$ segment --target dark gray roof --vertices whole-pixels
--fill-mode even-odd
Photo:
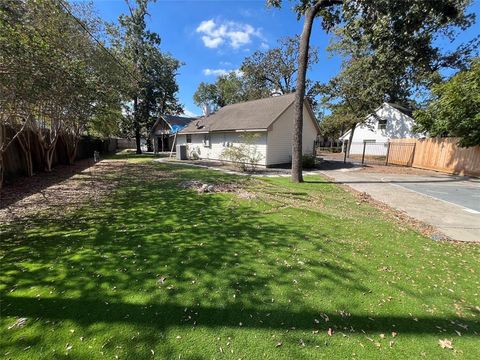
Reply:
[[[267,129],[294,101],[294,93],[285,95],[269,97],[267,98],[239,103],[225,106],[209,116],[199,118],[195,121],[193,121],[184,129],[179,133],[202,133],[212,131],[227,131],[244,130]]]
[[[387,103],[387,104],[401,112],[410,117],[412,117],[413,113],[414,112],[410,109],[399,104],[393,103]]]

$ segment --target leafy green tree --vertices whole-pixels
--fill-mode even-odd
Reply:
[[[212,84],[201,82],[193,96],[194,103],[198,106],[208,106],[214,110],[220,106],[220,101],[219,90],[216,84]]]
[[[466,147],[480,145],[480,58],[476,58],[472,63],[470,68],[459,72],[448,80],[444,82],[437,84],[432,87],[432,95],[426,108],[419,110],[414,113],[416,124],[416,130],[427,133],[430,136],[437,136],[444,137],[449,136],[460,137],[459,145]]]
[[[103,22],[92,14],[90,6],[82,4],[73,7],[62,1],[42,0],[11,1],[2,2],[0,9],[0,68],[2,72],[0,78],[1,100],[0,115],[3,130],[7,125],[10,130],[19,131],[16,139],[24,154],[28,174],[32,173],[30,137],[33,133],[40,145],[41,155],[47,172],[51,169],[53,156],[59,137],[62,136],[67,147],[70,162],[75,158],[78,139],[93,118],[103,112],[115,113],[121,117],[119,110],[122,99],[122,81],[121,70],[98,42],[92,38],[92,34],[100,37]],[[76,12],[78,17],[74,17],[73,12]],[[8,136],[8,131],[1,131]]]
[[[264,98],[276,91],[286,94],[295,91],[295,82],[297,70],[296,64],[299,46],[299,36],[294,37],[287,37],[280,39],[279,46],[265,51],[257,51],[243,61],[239,71],[233,71],[218,77],[214,84],[201,83],[194,96],[195,103],[200,106],[207,104],[215,108],[239,102]],[[307,95],[312,101],[319,92],[319,83],[307,80]],[[309,66],[318,61],[317,49],[313,49],[309,61]]]
[[[214,110],[227,105],[245,101],[254,100],[266,97],[270,94],[270,90],[266,87],[260,84],[260,85],[249,75],[233,71],[226,74],[219,76],[214,83],[200,83],[193,97],[194,101],[197,106],[203,106],[207,105]]]
[[[284,94],[294,92],[295,90],[295,83],[297,71],[297,62],[299,51],[300,36],[286,37],[279,40],[279,46],[265,51],[256,51],[250,56],[244,59],[240,68],[244,75],[251,78],[256,87],[265,88],[271,91],[279,91]],[[317,83],[307,79],[306,81],[307,95],[313,98],[316,94]],[[309,53],[308,64],[309,67],[318,62],[318,48],[311,48]]]
[[[341,24],[353,42],[365,42],[370,48],[376,59],[380,59],[379,66],[387,65],[391,56],[400,56],[409,64],[426,64],[439,50],[432,44],[440,32],[450,34],[453,27],[466,28],[472,24],[473,16],[465,14],[465,10],[470,0],[444,0],[420,2],[415,0],[398,1],[394,0],[297,0],[294,9],[299,18],[304,16],[304,24],[301,36],[299,49],[296,91],[292,156],[292,182],[303,182],[301,161],[302,152],[303,102],[304,102],[310,38],[313,24],[316,17],[321,17],[323,30],[330,31],[337,24]],[[267,0],[268,5],[280,7],[283,0]]]
[[[152,0],[135,0],[135,7],[127,1],[130,14],[121,16],[119,20],[121,28],[117,34],[119,38],[115,43],[119,53],[123,54],[124,60],[128,65],[136,81],[131,90],[132,112],[127,118],[130,122],[127,130],[132,128],[136,139],[137,153],[141,153],[140,141],[142,132],[146,133],[154,121],[154,117],[161,113],[179,114],[183,111],[177,97],[178,87],[176,76],[181,63],[170,55],[162,53],[159,48],[160,38],[158,34],[147,29],[145,18],[148,14],[148,5]]]

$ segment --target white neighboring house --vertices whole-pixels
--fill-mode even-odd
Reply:
[[[273,97],[229,105],[221,108],[216,112],[193,121],[177,135],[177,144],[186,144],[188,157],[197,157],[201,159],[224,160],[229,160],[222,155],[226,148],[235,146],[246,145],[245,138],[242,134],[249,133],[256,134],[249,139],[248,147],[260,155],[256,165],[269,166],[291,163],[294,108],[294,93]],[[313,155],[314,143],[319,133],[319,127],[308,101],[304,101],[303,124],[303,154]]]
[[[365,141],[367,144],[374,143],[379,143],[379,146],[366,146],[365,151],[366,155],[386,155],[387,151],[387,144],[389,139],[408,138],[417,138],[421,136],[413,132],[414,119],[412,117],[412,111],[400,105],[386,102],[380,106],[371,114],[367,116],[365,124],[357,125],[354,132],[352,142],[350,149],[350,154],[362,154]],[[348,142],[350,137],[351,129],[339,138],[345,147]]]

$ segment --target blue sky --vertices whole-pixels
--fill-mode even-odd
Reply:
[[[259,49],[265,49],[275,46],[278,39],[285,36],[292,36],[301,32],[302,21],[297,21],[296,16],[291,9],[293,2],[284,0],[284,9],[276,9],[266,8],[264,0],[159,0],[149,6],[150,15],[147,20],[149,29],[158,33],[162,40],[161,46],[162,50],[170,53],[185,64],[180,70],[178,81],[180,87],[179,98],[185,109],[186,114],[200,114],[201,110],[193,103],[192,96],[201,81],[213,82],[218,74],[226,71],[238,69],[244,58]],[[320,60],[309,72],[308,76],[314,80],[327,81],[339,71],[340,61],[337,57],[329,57],[325,50],[330,37],[321,28],[317,19],[312,35],[311,43],[319,48]],[[94,6],[101,17],[108,21],[117,21],[119,15],[129,12],[124,0],[94,0]],[[474,26],[464,33],[460,34],[455,43],[469,40],[479,33],[479,26]],[[476,0],[470,9],[480,17],[480,4]],[[451,48],[451,44],[442,41],[442,47]]]

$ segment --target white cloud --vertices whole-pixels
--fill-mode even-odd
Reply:
[[[269,48],[269,44],[265,42],[262,42],[260,46],[261,49],[264,50],[268,50]]]
[[[219,76],[224,75],[228,73],[228,71],[224,69],[215,69],[205,68],[207,69],[203,69],[203,74],[207,76],[213,75],[215,76]]]
[[[209,48],[216,48],[224,42],[225,41],[221,38],[219,37],[213,38],[215,37],[203,36],[202,35],[202,39],[205,46]]]
[[[195,32],[202,34],[201,38],[205,46],[209,48],[216,48],[225,43],[228,43],[232,48],[237,49],[244,45],[251,43],[253,38],[264,39],[260,29],[255,28],[249,24],[232,21],[227,21],[221,22],[213,19],[209,19],[201,22]]]
[[[191,111],[186,108],[185,108],[182,114],[182,116],[190,117],[194,117],[199,116],[195,114]]]
[[[209,76],[213,75],[214,76],[220,76],[225,75],[231,72],[235,72],[237,76],[241,77],[242,75],[243,77],[243,72],[239,69],[228,70],[224,69],[213,69],[207,68],[202,71],[204,75]]]

